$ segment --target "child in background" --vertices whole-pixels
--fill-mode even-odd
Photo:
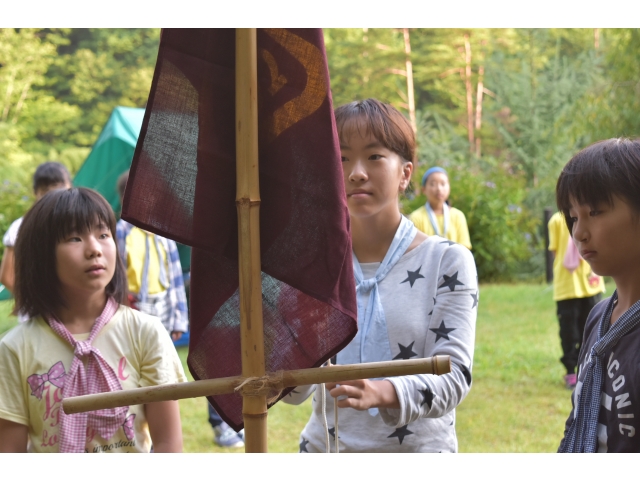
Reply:
[[[567,420],[563,439],[559,448],[559,452],[640,452],[640,369],[640,226],[640,140],[610,139],[591,145],[574,156],[564,168],[558,180],[556,194],[558,207],[564,216],[579,253],[597,275],[612,277],[617,287],[611,297],[600,302],[591,311],[586,322],[582,346],[578,361],[578,382],[572,395],[573,409]]]
[[[553,274],[554,300],[557,304],[557,315],[559,323],[559,332],[563,354],[560,360],[566,370],[564,378],[565,386],[569,389],[575,388],[576,382],[576,368],[586,320],[590,311],[601,299],[601,294],[605,289],[603,279],[592,271],[590,265],[581,258],[571,237],[563,215],[557,211],[548,222],[549,240],[549,249],[554,254]]]
[[[422,181],[423,194],[428,198],[424,206],[412,212],[409,216],[418,229],[428,235],[437,235],[460,244],[470,249],[472,248],[467,223],[464,213],[457,209],[449,206],[448,201],[450,190],[448,175],[444,169],[436,166],[427,170],[423,176]]]
[[[339,406],[338,435],[341,452],[456,452],[458,447],[455,429],[455,408],[470,391],[478,294],[477,274],[472,255],[468,249],[437,236],[427,237],[400,213],[398,199],[411,180],[415,151],[415,137],[409,122],[395,108],[372,99],[340,106],[335,113],[340,142],[347,200],[350,216],[358,308],[358,333],[351,343],[337,355],[336,364],[349,364],[451,355],[452,369],[448,375],[412,375],[372,380],[357,380],[326,384],[327,389]],[[336,434],[332,401],[326,401],[328,425],[324,426],[319,386],[298,387],[283,400],[288,403],[299,404],[315,391],[312,416],[301,434],[300,452],[325,452],[325,436]]]
[[[71,181],[69,173],[65,166],[57,162],[47,162],[38,166],[33,177],[33,190],[37,201],[49,191],[54,189],[71,188]],[[0,267],[0,281],[9,291],[13,293],[15,280],[14,265],[14,248],[20,226],[23,220],[22,216],[13,222],[3,237],[3,241],[5,248],[4,253]],[[18,316],[21,322],[28,320],[28,318],[23,316]]]
[[[29,315],[30,320],[17,326],[0,339],[0,452],[113,452],[149,452],[153,443],[154,452],[181,452],[182,438],[178,401],[160,402],[66,416],[60,407],[63,398],[81,395],[186,381],[180,361],[169,337],[156,319],[122,305],[126,300],[126,277],[115,243],[115,218],[110,206],[97,192],[83,188],[52,191],[37,202],[25,216],[15,248],[16,272],[15,294],[17,311]]]
[[[120,218],[116,228],[118,249],[124,264],[128,281],[128,290],[132,294],[134,306],[141,311],[159,318],[163,325],[174,341],[179,340],[184,332],[188,331],[188,311],[182,270],[176,242],[151,233],[134,226]],[[122,202],[129,174],[128,170],[118,178],[117,187]]]

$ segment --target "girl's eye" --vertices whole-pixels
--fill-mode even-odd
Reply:
[[[343,156],[341,156],[341,161],[344,162],[348,161],[347,157]]]
[[[596,216],[602,212],[598,210],[592,210],[589,212],[590,216]]]
[[[104,233],[100,235],[101,240],[102,239],[105,239],[110,237],[110,235],[106,233]]]
[[[382,156],[382,155],[377,154],[373,154],[368,158],[371,160],[377,160],[383,157]]]
[[[573,223],[577,222],[577,217],[570,217],[570,222]]]

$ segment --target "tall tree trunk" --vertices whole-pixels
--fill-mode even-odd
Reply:
[[[410,120],[414,133],[417,133],[417,127],[415,107],[414,91],[412,67],[411,55],[410,36],[409,29],[404,27],[403,31],[406,60],[407,88],[408,107]]]
[[[594,31],[594,47],[596,51],[599,50],[600,42],[600,30],[599,28],[595,28]]]
[[[478,133],[475,139],[475,152],[476,156],[481,157],[481,138],[480,133],[482,118],[482,110],[483,94],[484,88],[483,84],[484,66],[480,65],[478,73],[477,93],[476,102],[475,129]]]
[[[6,121],[9,115],[11,104],[11,97],[13,93],[15,79],[17,75],[17,71],[14,69],[8,79],[6,92],[5,97],[4,106],[1,119],[2,121]]]
[[[363,34],[362,41],[363,39],[363,44],[365,44],[365,49],[364,47],[362,55],[365,59],[368,57],[369,53],[366,47],[368,44],[368,28],[363,28]],[[367,67],[364,71],[362,79],[365,86],[367,86],[369,79],[369,70]]]
[[[471,49],[469,39],[469,34],[464,34],[465,54],[465,64],[466,62],[465,75],[466,98],[467,104],[467,120],[468,136],[470,152],[474,153],[474,133],[472,89],[471,78]]]
[[[24,85],[19,99],[15,107],[12,120],[12,124],[16,124],[31,86],[34,79],[30,77],[26,80],[25,86]]]

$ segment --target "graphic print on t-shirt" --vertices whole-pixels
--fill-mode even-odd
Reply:
[[[618,343],[602,354],[603,371],[602,376],[602,389],[600,393],[600,405],[597,430],[597,452],[640,452],[640,439],[638,419],[640,412],[637,408],[640,404],[640,371],[637,367],[640,363],[640,328],[636,327],[623,336]],[[575,421],[575,407],[579,402],[585,375],[590,363],[591,349],[597,340],[600,321],[608,300],[604,299],[591,311],[585,327],[585,341],[581,350],[578,379],[573,396],[574,409],[568,421]]]
[[[67,375],[63,362],[59,360],[45,372],[32,374],[27,377],[27,381],[32,396],[44,404],[44,412],[42,416],[43,425],[40,446],[44,448],[53,447],[59,444],[60,416],[60,412],[63,395],[63,389]],[[137,415],[131,414],[126,417],[122,427],[128,442],[121,441],[114,444],[96,446],[93,451],[118,449],[124,447],[135,446],[135,433],[134,422]],[[124,372],[127,365],[127,359],[123,356],[119,361],[118,370],[118,376],[120,380],[125,380],[130,376]],[[97,433],[94,429],[87,427],[87,443],[94,442]]]
[[[601,397],[601,408],[599,417],[598,434],[599,451],[608,451],[610,446],[617,445],[616,450],[623,445],[636,445],[636,452],[639,443],[636,439],[637,420],[634,405],[635,398],[630,388],[633,384],[627,380],[632,380],[636,376],[634,371],[626,370],[624,366],[629,367],[629,365],[621,365],[614,349],[608,355],[604,380],[603,391]]]
[[[58,435],[60,419],[60,412],[62,397],[62,389],[64,385],[66,373],[62,361],[57,361],[47,372],[31,374],[27,379],[32,395],[36,397],[39,401],[44,401],[45,405],[44,414],[42,419],[43,423],[41,442],[41,447],[52,447],[59,443]]]

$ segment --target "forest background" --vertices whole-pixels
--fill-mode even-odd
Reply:
[[[334,106],[371,96],[392,104],[405,113],[415,127],[418,140],[417,180],[429,166],[440,165],[449,171],[452,188],[450,202],[466,214],[481,281],[538,280],[544,278],[544,241],[543,208],[554,207],[554,185],[561,168],[577,151],[597,140],[621,136],[634,137],[640,135],[640,30],[632,29],[390,29],[324,29]],[[160,31],[156,29],[0,29],[0,234],[33,203],[30,179],[38,163],[52,159],[65,163],[73,175],[77,172],[115,106],[145,107],[156,59]],[[406,213],[424,204],[416,181],[402,202]]]

